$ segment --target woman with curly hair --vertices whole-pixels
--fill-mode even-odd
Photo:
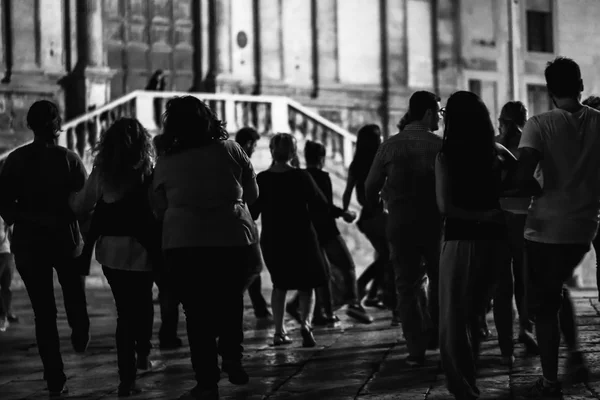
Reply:
[[[192,364],[197,382],[191,394],[196,399],[217,399],[219,378],[218,355],[222,357],[221,369],[228,374],[230,383],[245,384],[249,378],[242,366],[243,343],[243,293],[245,289],[249,263],[256,258],[257,232],[248,208],[258,197],[258,188],[252,164],[244,151],[235,141],[229,140],[225,126],[205,103],[192,96],[173,98],[167,103],[163,121],[163,133],[156,142],[163,153],[157,160],[153,185],[156,213],[163,222],[162,245],[171,282],[177,288],[185,312]]]
[[[121,118],[104,132],[94,150],[95,156],[93,169],[83,189],[71,198],[71,207],[76,214],[83,215],[93,211],[92,221],[85,245],[88,249],[95,244],[95,258],[102,266],[104,274],[112,290],[117,310],[117,322],[116,337],[118,366],[120,382],[118,390],[119,397],[141,392],[135,382],[137,369],[145,370],[150,367],[149,357],[151,346],[153,319],[152,289],[153,283],[153,265],[160,262],[158,229],[150,204],[149,190],[151,181],[153,157],[152,143],[149,134],[135,118]]]

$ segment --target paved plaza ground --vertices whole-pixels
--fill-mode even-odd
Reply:
[[[246,297],[245,328],[245,365],[252,379],[247,386],[233,386],[224,376],[220,385],[221,399],[358,399],[362,400],[415,399],[441,400],[452,399],[445,388],[443,376],[437,367],[439,358],[438,352],[429,352],[426,367],[418,369],[407,369],[403,364],[406,348],[398,328],[391,328],[389,312],[371,309],[376,321],[370,325],[356,324],[340,311],[341,323],[335,328],[316,328],[314,333],[319,346],[312,349],[302,349],[297,323],[290,321],[291,335],[296,341],[291,346],[276,348],[271,346],[273,326],[257,324],[249,302]],[[89,288],[88,295],[93,337],[87,354],[75,355],[68,340],[69,332],[62,306],[60,290],[55,291],[59,302],[59,321],[66,371],[69,378],[70,399],[116,399],[117,373],[114,334],[116,319],[111,292],[105,288]],[[21,318],[21,323],[11,325],[8,331],[0,334],[0,399],[5,400],[48,398],[35,342],[32,312],[26,292],[18,289],[14,295],[16,311]],[[484,343],[480,368],[479,385],[482,391],[482,399],[519,399],[527,387],[541,373],[538,359],[525,358],[520,343],[516,349],[516,362],[512,369],[500,366],[500,354],[494,338]],[[187,346],[179,350],[153,351],[153,358],[159,361],[158,369],[138,377],[145,392],[133,398],[148,399],[182,399],[194,384]],[[582,345],[593,371],[600,366],[600,310],[595,291],[576,292],[576,299]],[[566,399],[600,399],[600,376],[594,376],[590,384],[565,387]],[[184,319],[178,329],[186,344]],[[562,353],[561,364],[566,361]],[[155,333],[159,327],[156,319]]]

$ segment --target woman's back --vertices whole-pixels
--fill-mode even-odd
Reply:
[[[228,246],[247,245],[253,243],[255,239],[252,233],[252,222],[243,199],[243,186],[255,177],[252,166],[240,147],[235,142],[226,140],[160,157],[156,165],[153,188],[160,193],[158,202],[165,201],[164,205],[157,204],[164,209],[164,227],[163,244],[164,248],[206,246]]]

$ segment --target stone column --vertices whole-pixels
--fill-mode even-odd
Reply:
[[[230,35],[230,16],[231,0],[209,0],[209,21],[210,27],[209,32],[209,61],[210,69],[207,78],[207,88],[211,91],[217,91],[218,87],[217,80],[222,73],[228,74],[231,70],[230,51],[231,40]]]
[[[76,11],[77,49],[77,62],[73,71],[65,82],[67,110],[67,119],[80,115],[92,109],[100,107],[110,101],[110,82],[115,73],[106,64],[106,55],[103,37],[102,0],[79,0],[75,3]]]

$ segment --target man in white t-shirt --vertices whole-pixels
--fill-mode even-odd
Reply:
[[[564,284],[588,251],[598,229],[600,206],[600,113],[580,103],[583,84],[579,66],[571,59],[560,57],[548,63],[545,73],[548,91],[556,108],[551,111],[535,116],[528,120],[524,128],[519,146],[519,169],[517,175],[522,189],[533,195],[528,212],[524,234],[527,283],[527,299],[530,311],[535,319],[543,375],[530,390],[528,397],[561,398],[562,392],[557,376],[560,338],[559,323],[569,351],[567,371],[574,381],[587,381],[588,373],[582,354],[579,350],[574,310],[568,290]],[[544,179],[533,179],[540,174]]]

